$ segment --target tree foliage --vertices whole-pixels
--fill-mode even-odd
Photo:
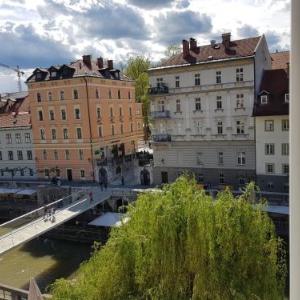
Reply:
[[[100,250],[95,252],[89,261],[81,266],[76,281],[57,280],[52,289],[54,299],[73,300],[151,299],[182,300],[186,299],[215,300],[283,299],[284,282],[286,269],[284,255],[281,249],[281,242],[276,238],[272,221],[262,209],[262,204],[254,208],[249,201],[250,189],[243,195],[235,199],[228,189],[218,194],[216,202],[196,185],[195,181],[183,176],[174,183],[163,188],[162,192],[141,194],[133,207],[129,208],[130,221],[119,228],[113,229],[106,245]]]
[[[149,113],[149,97],[148,93],[149,83],[149,77],[147,72],[150,67],[150,60],[142,56],[138,56],[129,59],[127,67],[125,71],[125,75],[129,77],[130,79],[135,80],[135,88],[136,98],[138,102],[142,103],[142,105],[144,120],[147,129],[148,131],[149,125],[148,115]]]

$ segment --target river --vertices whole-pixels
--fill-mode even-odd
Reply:
[[[62,277],[67,278],[73,278],[81,263],[89,258],[92,251],[91,245],[65,241],[48,239],[40,237],[17,247],[1,255],[0,256],[0,283],[6,284],[14,287],[27,289],[29,280],[32,276],[35,278],[42,292],[47,292],[47,287],[57,279]]]

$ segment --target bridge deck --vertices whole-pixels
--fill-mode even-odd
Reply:
[[[45,220],[44,216],[40,217],[29,223],[0,236],[0,254],[4,253],[10,249],[30,240],[35,238],[67,221],[88,210],[96,205],[105,201],[110,198],[112,193],[110,189],[100,192],[95,189],[91,189],[93,192],[93,201],[91,201],[89,196],[84,197],[83,199],[69,205],[56,210],[54,214],[54,221],[49,220]]]

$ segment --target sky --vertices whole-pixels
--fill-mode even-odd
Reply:
[[[23,82],[36,67],[47,67],[57,64],[68,63],[79,58],[84,54],[92,54],[94,58],[101,56],[107,59],[113,59],[119,66],[125,65],[128,58],[137,55],[143,55],[156,62],[163,58],[167,45],[181,44],[182,39],[196,38],[199,45],[206,45],[213,39],[220,41],[222,32],[231,32],[232,40],[265,34],[271,52],[290,49],[290,0],[110,0],[0,0],[0,63],[8,65],[14,68],[18,65],[26,73],[22,78]],[[0,93],[17,91],[17,77],[15,72],[0,66]],[[27,89],[24,82],[23,89]]]

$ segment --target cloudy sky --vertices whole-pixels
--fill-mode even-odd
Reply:
[[[134,55],[145,55],[153,61],[159,61],[168,45],[180,43],[183,38],[195,37],[201,45],[207,44],[212,39],[220,40],[222,32],[231,32],[233,40],[265,33],[271,51],[282,50],[288,50],[290,46],[290,0],[284,0],[0,0],[0,63],[14,67],[18,65],[25,71],[24,80],[34,67],[47,67],[53,64],[67,63],[79,57],[83,54],[91,54],[95,57],[101,56],[124,64],[128,58]],[[16,74],[0,66],[0,93],[17,91]]]

